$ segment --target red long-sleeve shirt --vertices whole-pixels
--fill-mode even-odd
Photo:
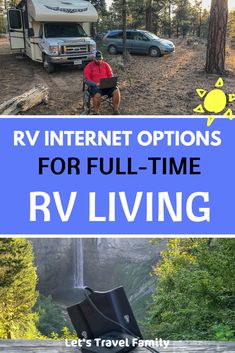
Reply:
[[[113,73],[111,68],[109,64],[104,61],[99,61],[101,62],[97,63],[94,61],[92,62],[91,62],[85,67],[84,71],[84,75],[87,80],[95,82],[97,84],[99,84],[101,79],[104,78],[112,77],[113,75]]]

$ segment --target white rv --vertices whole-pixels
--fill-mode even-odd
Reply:
[[[42,62],[44,67],[49,72],[53,72],[55,64],[83,65],[88,62],[91,61],[96,50],[96,43],[90,38],[92,29],[99,16],[95,8],[89,1],[81,0],[22,0],[15,9],[8,9],[8,23],[10,43],[11,49],[21,50],[34,61]]]

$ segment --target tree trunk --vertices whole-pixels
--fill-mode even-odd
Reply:
[[[179,37],[179,24],[177,22],[176,29],[176,35],[178,39]]]
[[[201,8],[202,4],[201,2],[199,17],[199,21],[198,32],[198,37],[200,38],[201,37],[201,33],[202,21],[202,6]]]
[[[171,2],[169,2],[168,7],[168,12],[169,22],[168,37],[170,38],[172,33],[172,29],[171,18]]]
[[[127,37],[126,33],[127,25],[127,7],[126,0],[122,0],[122,8],[123,26],[123,56],[124,64],[128,63],[127,62]]]
[[[8,330],[7,328],[6,335],[8,340],[11,339],[12,339],[12,337],[10,329]]]
[[[223,74],[225,69],[225,57],[226,37],[228,14],[228,0],[212,0],[211,6],[209,27],[208,38],[207,50],[206,65],[206,72],[210,73],[219,74]]]
[[[200,13],[199,23],[198,28],[197,35],[200,39],[201,36],[201,32],[202,22],[202,14]]]
[[[149,0],[146,6],[146,30],[152,32],[153,28],[152,29],[152,24],[153,20],[152,22],[153,12],[153,7],[152,0]]]

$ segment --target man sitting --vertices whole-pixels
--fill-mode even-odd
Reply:
[[[120,97],[120,92],[118,87],[114,87],[102,89],[99,86],[101,78],[108,78],[113,76],[112,70],[110,66],[107,62],[103,61],[103,57],[101,51],[97,51],[93,62],[91,62],[85,67],[84,71],[84,75],[86,82],[89,87],[90,94],[93,99],[93,104],[94,114],[99,114],[99,110],[101,102],[101,96],[106,95],[112,97],[113,111],[113,115],[119,115]]]

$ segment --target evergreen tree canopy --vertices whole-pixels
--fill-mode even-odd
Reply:
[[[202,36],[206,37],[207,35],[209,14],[207,10],[203,10],[201,0],[195,0],[195,2],[191,2],[190,0],[126,0],[127,10],[127,28],[146,29],[151,31],[157,34],[161,34],[169,36],[174,35],[178,36],[195,35],[199,37]],[[113,0],[112,5],[104,20],[103,27],[106,27],[106,30],[118,28],[122,28],[122,9],[123,5],[122,0]]]
[[[37,337],[38,333],[36,329],[35,323],[37,319],[37,314],[32,312],[32,309],[35,304],[37,298],[36,285],[37,279],[36,270],[33,264],[32,244],[27,240],[23,239],[0,239],[0,338],[26,338]]]
[[[24,250],[24,246],[26,246],[22,243],[18,243],[18,253],[15,248],[16,243],[14,239],[10,239],[6,238],[7,239],[0,239],[0,287],[4,287],[10,285],[13,280],[14,276],[24,268],[24,263],[21,256],[19,256],[20,252]]]
[[[39,315],[39,319],[37,323],[37,327],[41,333],[45,336],[49,337],[53,334],[56,334],[61,335],[63,329],[69,325],[69,329],[72,330],[72,326],[66,321],[62,311],[60,307],[54,303],[51,296],[46,297],[42,295],[40,295],[34,309],[38,314]]]
[[[102,15],[106,10],[106,4],[105,0],[91,0],[90,2],[95,6],[100,15]]]

